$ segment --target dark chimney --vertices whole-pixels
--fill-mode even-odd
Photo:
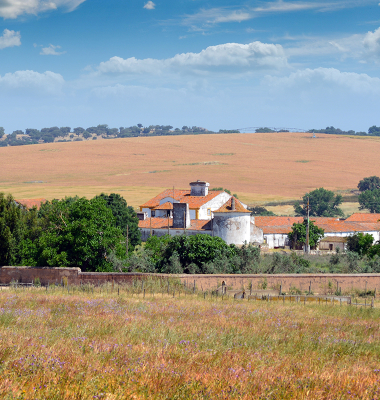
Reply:
[[[231,211],[235,211],[236,210],[235,199],[233,196],[231,199]]]
[[[189,204],[187,203],[173,203],[173,228],[178,228],[185,229],[190,227],[190,215]]]

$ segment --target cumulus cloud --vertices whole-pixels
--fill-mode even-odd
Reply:
[[[15,31],[6,29],[3,32],[3,34],[0,38],[0,49],[3,49],[8,47],[19,46],[21,45],[21,36],[19,31]]]
[[[30,91],[34,93],[50,94],[59,95],[64,85],[64,78],[59,74],[49,71],[41,73],[31,70],[25,70],[23,71],[17,71],[13,73],[7,73],[2,76],[0,74],[0,91],[10,91],[13,93],[19,91],[25,92]]]
[[[145,9],[151,10],[155,9],[155,3],[152,1],[148,1],[144,6]]]
[[[62,7],[69,11],[75,10],[79,5],[86,0],[9,0],[0,0],[0,17],[3,17],[5,19],[14,19],[21,15],[26,14],[32,14],[36,15],[40,13],[57,9]]]
[[[161,74],[165,72],[203,72],[219,70],[236,72],[243,71],[252,71],[264,69],[282,68],[287,66],[287,60],[283,49],[281,45],[267,44],[256,41],[248,44],[230,43],[207,47],[207,48],[198,53],[186,53],[178,54],[171,58],[162,60],[154,59],[144,59],[140,60],[133,57],[126,59],[119,57],[113,57],[108,61],[100,63],[97,70],[101,73],[110,74]]]
[[[342,72],[334,68],[318,68],[316,69],[310,69],[300,70],[293,73],[286,77],[275,77],[267,76],[265,81],[271,85],[271,86],[288,88],[306,86],[310,88],[319,88],[326,87],[330,89],[334,86],[338,86],[347,89],[352,92],[363,94],[367,93],[378,94],[380,93],[380,78],[370,76],[366,74],[361,74],[350,72]]]
[[[41,50],[40,55],[60,55],[66,53],[65,51],[61,52],[60,52],[55,49],[59,49],[62,47],[60,46],[55,46],[51,44],[47,47],[43,47]]]
[[[363,44],[367,51],[371,54],[376,56],[380,56],[380,28],[379,28],[373,32],[368,32],[365,36],[363,42]]]

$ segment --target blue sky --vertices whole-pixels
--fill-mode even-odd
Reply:
[[[272,1],[130,0],[0,0],[0,124],[9,133],[17,129],[57,126],[85,127],[104,123],[113,127],[128,126],[141,123],[145,126],[152,124],[195,125],[216,130],[263,126],[311,129],[333,125],[342,129],[367,130],[369,126],[380,125],[380,0]]]

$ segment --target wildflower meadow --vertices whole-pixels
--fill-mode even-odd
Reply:
[[[380,399],[380,340],[379,322],[380,312],[378,308],[359,308],[348,306],[257,302],[180,292],[133,292],[110,286],[102,290],[91,288],[8,288],[0,291],[0,398],[5,399],[272,399]]]

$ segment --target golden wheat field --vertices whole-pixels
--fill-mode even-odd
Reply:
[[[320,187],[338,191],[355,189],[359,180],[364,177],[379,174],[380,164],[380,137],[371,138],[327,135],[319,134],[314,140],[309,133],[280,133],[256,134],[236,134],[160,137],[148,137],[47,144],[0,148],[0,191],[11,193],[17,198],[60,198],[70,194],[91,197],[102,192],[117,192],[124,196],[130,205],[137,206],[143,203],[163,189],[168,187],[187,188],[189,182],[198,179],[207,180],[212,187],[224,187],[239,195],[240,200],[250,203],[259,203],[267,201],[297,199],[308,191]]]

